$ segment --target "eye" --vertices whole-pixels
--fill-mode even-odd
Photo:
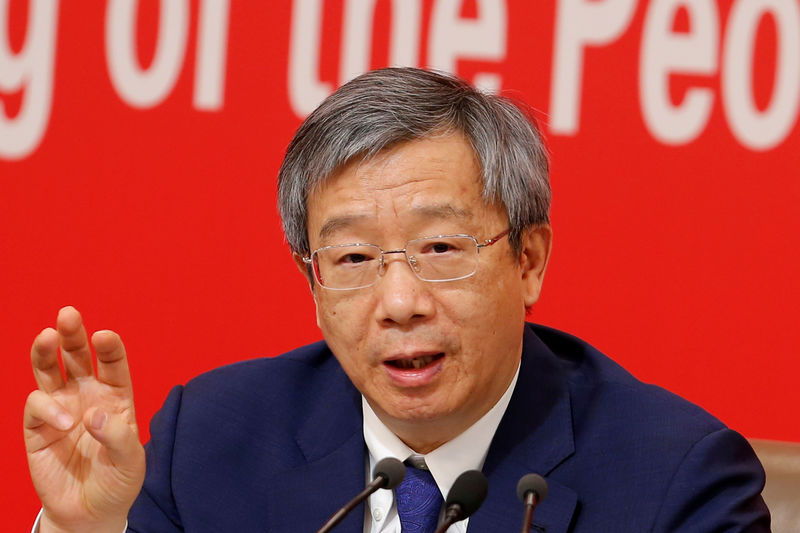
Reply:
[[[359,266],[375,260],[380,256],[380,251],[376,248],[368,246],[343,246],[341,247],[333,247],[325,250],[325,258],[327,263],[335,266],[348,267]]]
[[[346,264],[358,264],[367,261],[371,260],[372,258],[360,253],[349,253],[351,254],[346,254],[341,257],[338,262]]]
[[[430,247],[430,252],[437,254],[445,253],[449,251],[453,250],[453,246],[451,244],[444,242],[433,243]]]
[[[449,255],[463,251],[465,243],[461,239],[455,238],[444,238],[428,241],[422,240],[419,252],[426,255],[436,256],[441,255]]]

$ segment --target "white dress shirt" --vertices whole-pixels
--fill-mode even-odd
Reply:
[[[425,455],[418,454],[404,443],[381,422],[366,400],[362,397],[364,439],[368,449],[367,483],[373,479],[371,473],[376,463],[385,457],[395,457],[402,461],[414,456],[413,463],[423,458],[445,500],[454,480],[464,471],[474,469],[482,469],[488,450],[497,428],[505,412],[517,381],[519,370],[519,365],[517,371],[508,388],[495,405],[481,418],[457,437]],[[367,502],[364,523],[364,533],[401,533],[401,527],[394,496],[394,491],[381,489],[371,495]],[[468,519],[453,524],[446,533],[466,533]]]

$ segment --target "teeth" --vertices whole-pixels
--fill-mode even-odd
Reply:
[[[419,358],[409,359],[403,359],[394,361],[396,366],[402,369],[420,369],[428,365],[434,360],[435,356],[424,356]]]

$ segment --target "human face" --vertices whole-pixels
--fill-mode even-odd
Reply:
[[[531,231],[523,238],[524,249],[520,257],[511,252],[507,239],[480,250],[478,270],[471,278],[435,284],[418,279],[401,254],[385,256],[385,272],[372,287],[337,292],[313,286],[318,323],[331,350],[353,382],[382,421],[413,449],[424,454],[461,433],[488,411],[506,391],[520,361],[525,312],[538,295],[549,249],[549,228]],[[486,205],[481,196],[480,169],[469,143],[460,135],[447,135],[401,144],[365,162],[356,162],[344,167],[310,195],[308,203],[308,232],[311,249],[342,243],[374,243],[385,250],[402,248],[411,239],[442,234],[472,234],[481,242],[507,229],[508,217],[499,205]],[[305,271],[301,258],[296,256],[300,268]]]

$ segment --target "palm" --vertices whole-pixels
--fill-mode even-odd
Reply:
[[[60,377],[60,369],[51,365],[54,348],[50,339],[39,340],[53,334],[43,332],[34,344],[34,370],[40,390],[32,394],[26,409],[25,439],[31,476],[49,518],[61,524],[101,523],[108,516],[124,516],[140,489],[144,473],[144,453],[138,438],[131,386],[121,343],[110,333],[98,343],[113,349],[102,354],[97,342],[98,362],[98,376],[94,376],[85,359],[88,342],[82,355],[76,355],[79,350],[66,350],[60,326],[62,356],[67,375],[66,381]],[[46,423],[46,415],[56,409],[70,415],[75,423],[68,431],[60,430],[55,423]],[[126,439],[124,454],[97,439],[104,439],[102,431],[119,434]],[[97,410],[107,414],[108,422],[100,433],[87,427]],[[85,332],[77,338],[85,338]]]

